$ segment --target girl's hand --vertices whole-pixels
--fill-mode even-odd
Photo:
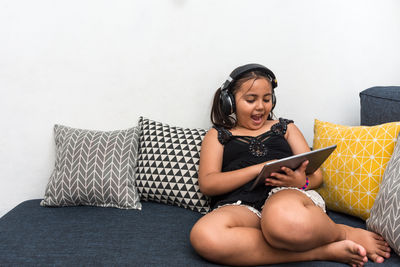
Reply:
[[[298,168],[294,171],[289,168],[285,167],[280,168],[285,173],[271,173],[271,177],[270,177],[265,180],[265,185],[267,186],[282,187],[292,187],[301,188],[306,182],[306,176],[305,171],[309,161],[307,160],[302,163],[299,168]]]

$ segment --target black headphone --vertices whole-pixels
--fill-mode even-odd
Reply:
[[[277,86],[277,80],[273,72],[264,66],[259,64],[247,64],[234,69],[226,81],[222,84],[221,89],[220,100],[220,104],[222,112],[227,116],[228,116],[235,112],[236,110],[234,97],[231,91],[231,85],[237,80],[244,74],[251,71],[260,71],[266,74],[271,82],[272,88],[272,111],[275,106],[276,100],[274,90]]]

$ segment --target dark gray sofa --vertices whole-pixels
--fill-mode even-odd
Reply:
[[[191,246],[189,240],[190,229],[202,214],[184,208],[151,202],[142,202],[143,210],[122,210],[114,208],[107,208],[84,206],[55,208],[43,207],[39,205],[40,199],[24,201],[0,219],[0,266],[214,266],[218,265],[206,261],[197,255]],[[361,105],[371,105],[364,110],[372,115],[379,116],[374,111],[378,107],[375,101],[382,101],[379,95],[381,88],[372,88],[361,92]],[[328,210],[328,214],[335,222],[365,228],[365,222],[357,218]],[[276,266],[346,266],[338,263],[321,261],[295,263],[275,265]],[[381,266],[400,266],[400,257],[392,253],[392,257]],[[399,96],[400,87],[392,87],[384,90],[385,95]],[[390,115],[400,119],[400,109],[397,104],[397,108],[390,108]],[[375,124],[384,122],[384,118],[368,117]],[[368,262],[366,266],[379,265]],[[361,119],[365,118],[362,111]]]
[[[199,257],[192,248],[189,241],[189,233],[192,226],[202,215],[196,212],[178,207],[152,202],[142,202],[143,210],[123,210],[112,208],[91,207],[86,206],[55,208],[41,207],[38,199],[23,202],[0,219],[0,266],[217,266]],[[361,220],[344,214],[328,211],[329,216],[336,222],[358,227],[365,227],[365,223]],[[317,261],[278,265],[281,266],[342,266],[339,263]],[[400,257],[394,254],[383,266],[400,266]]]

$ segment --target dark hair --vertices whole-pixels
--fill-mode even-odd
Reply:
[[[237,124],[237,120],[235,114],[229,115],[224,114],[221,108],[220,98],[221,92],[221,88],[218,88],[214,96],[213,103],[211,111],[211,121],[215,126],[230,129],[234,128]],[[270,78],[263,72],[255,70],[256,71],[251,71],[243,74],[235,80],[229,88],[228,91],[234,96],[236,93],[245,82],[252,79],[256,80],[257,79],[264,78],[270,82]],[[274,116],[273,112],[274,104],[267,119],[272,120]],[[272,89],[272,94],[274,94],[274,89]]]

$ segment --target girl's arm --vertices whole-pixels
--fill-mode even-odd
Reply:
[[[245,184],[256,177],[263,167],[264,163],[229,172],[221,172],[223,157],[223,147],[218,140],[218,131],[212,128],[207,133],[202,142],[200,155],[199,176],[199,185],[202,193],[210,196],[223,194],[231,191]]]
[[[305,185],[306,179],[305,170],[308,162],[304,162],[298,169],[294,171],[288,168],[282,168],[285,174],[274,173],[270,175],[277,179],[267,179],[266,184],[274,186],[281,186],[296,187],[300,188]],[[292,150],[293,154],[298,154],[310,151],[310,149],[303,135],[296,125],[292,124],[288,124],[287,131],[285,136]],[[322,173],[320,169],[319,169],[312,174],[307,176],[309,179],[309,184],[307,189],[314,189],[319,187],[322,183]]]

